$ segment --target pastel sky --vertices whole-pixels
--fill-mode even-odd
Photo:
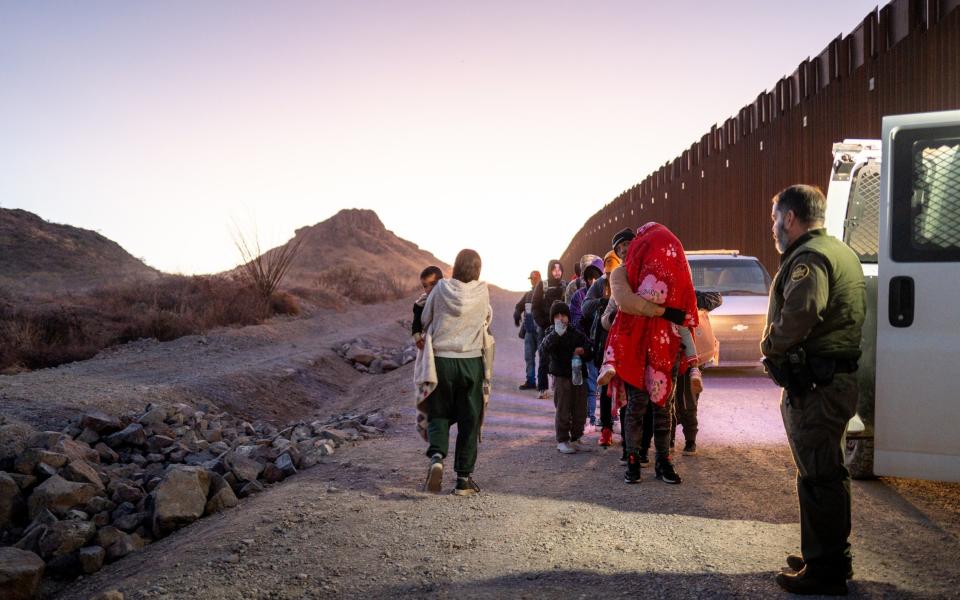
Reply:
[[[531,268],[545,269],[592,213],[742,107],[838,35],[849,32],[877,3],[863,0],[788,2],[761,0],[643,2],[287,1],[0,1],[0,207],[28,209],[49,220],[98,230],[153,266],[169,272],[204,273],[230,269],[239,260],[229,233],[234,222],[249,232],[255,223],[265,246],[286,242],[298,227],[315,224],[345,207],[373,208],[390,229],[451,263],[459,248],[474,247],[484,259],[484,279],[511,289],[524,289]]]

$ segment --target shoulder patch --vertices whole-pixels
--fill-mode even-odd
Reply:
[[[800,281],[809,275],[810,271],[809,267],[804,264],[800,264],[795,267],[792,271],[790,275],[790,280],[794,282]]]

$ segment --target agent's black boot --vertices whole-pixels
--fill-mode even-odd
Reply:
[[[806,565],[802,557],[798,555],[788,555],[786,558],[786,565],[792,570],[798,573],[803,570]],[[854,578],[854,572],[852,566],[852,561],[848,558],[846,562],[846,570],[845,577],[849,580]]]
[[[823,595],[844,596],[848,594],[848,589],[843,572],[831,573],[813,573],[805,566],[799,573],[781,573],[776,576],[776,582],[781,588],[790,593],[802,595]]]

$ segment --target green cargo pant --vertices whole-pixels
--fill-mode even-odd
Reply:
[[[427,456],[439,455],[446,457],[448,453],[450,427],[456,422],[458,430],[455,454],[454,469],[461,476],[466,476],[473,472],[477,457],[478,439],[483,408],[483,388],[484,368],[482,358],[468,358],[462,359],[435,357],[435,364],[438,380],[438,386],[427,399],[427,429],[429,444]]]
[[[847,422],[854,415],[858,400],[858,387],[856,374],[836,374],[831,385],[818,388],[796,398],[783,391],[781,410],[787,436],[798,471],[797,482],[800,516],[802,557],[811,571],[828,575],[846,574],[851,562],[850,545],[848,541],[851,530],[850,476],[844,464],[843,447]]]

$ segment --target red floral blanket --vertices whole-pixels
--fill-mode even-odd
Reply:
[[[610,331],[605,362],[610,362],[615,367],[618,378],[634,387],[647,391],[655,404],[663,407],[671,396],[673,389],[672,373],[679,353],[680,339],[678,326],[662,318],[630,315],[620,312]],[[638,295],[654,303],[683,310],[686,314],[684,326],[692,328],[698,326],[698,314],[693,283],[682,245],[675,235],[665,226],[651,222],[640,228],[628,251],[624,264],[631,287]],[[623,394],[617,394],[617,404],[621,406],[625,399]],[[680,365],[683,373],[688,366],[685,362]]]

